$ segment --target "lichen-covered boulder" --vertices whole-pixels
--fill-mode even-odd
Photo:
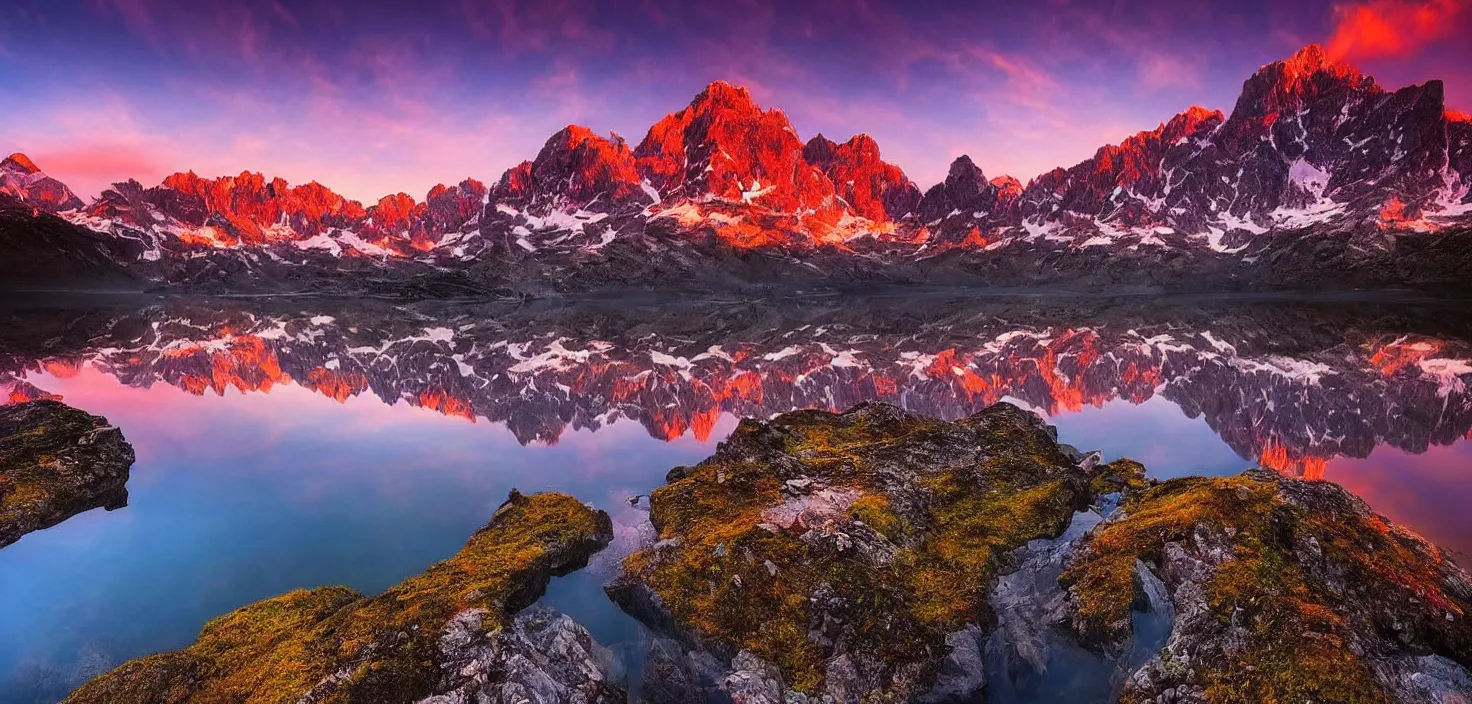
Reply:
[[[86,413],[55,400],[38,400],[0,406],[0,548],[9,545],[27,533],[53,526],[75,515],[99,507],[111,510],[127,505],[126,481],[135,458],[133,449],[117,427],[110,426],[105,418]]]
[[[608,682],[615,669],[614,655],[594,640],[589,631],[569,617],[537,606],[516,616],[506,627],[487,632],[485,610],[475,609],[459,612],[440,636],[442,678],[436,695],[420,700],[421,704],[626,704],[627,693]]]
[[[923,417],[892,406],[864,404],[842,414],[803,410],[765,421],[744,421],[712,457],[691,468],[677,468],[651,498],[651,516],[659,542],[626,558],[623,573],[607,587],[611,597],[630,613],[696,652],[714,656],[727,665],[727,675],[717,684],[738,701],[902,701],[928,698],[943,675],[948,696],[975,694],[983,685],[977,657],[970,672],[952,673],[952,645],[992,621],[986,594],[1013,551],[1033,539],[1058,536],[1090,498],[1091,475],[1065,454],[1036,415],[1002,403],[955,423]],[[662,657],[663,684],[692,679]]]
[[[578,569],[613,539],[609,516],[562,494],[523,495],[514,491],[486,526],[472,536],[459,553],[377,596],[366,597],[342,586],[300,590],[249,605],[208,622],[194,644],[184,649],[133,660],[79,688],[65,700],[70,704],[128,702],[179,704],[190,702],[237,702],[242,704],[384,702],[583,702],[587,704],[622,701],[623,693],[600,674],[598,648],[580,627],[557,619],[519,620],[514,615],[540,598],[552,576]],[[539,681],[552,674],[567,678],[565,682]]]
[[[1416,702],[1456,704],[1472,701],[1472,581],[1442,550],[1380,516],[1335,484],[1289,479],[1262,469],[1232,477],[1175,479],[1145,490],[1125,502],[1121,512],[1096,529],[1073,556],[1061,580],[1067,588],[1071,626],[1083,641],[1106,649],[1117,646],[1131,629],[1130,610],[1161,582],[1174,605],[1175,621],[1165,647],[1124,683],[1123,702]]]

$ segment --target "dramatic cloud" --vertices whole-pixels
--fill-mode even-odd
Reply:
[[[719,0],[422,0],[412,3],[383,0],[53,0],[0,3],[0,152],[23,151],[85,197],[129,176],[154,184],[170,171],[189,170],[212,176],[254,170],[297,183],[316,180],[365,203],[402,190],[420,199],[432,185],[472,176],[488,182],[538,150],[548,135],[572,122],[639,141],[650,125],[718,78],[748,87],[762,105],[784,109],[803,139],[820,132],[836,140],[865,132],[923,188],[943,178],[951,159],[967,153],[990,175],[1009,173],[1022,179],[1083,160],[1099,147],[1155,125],[1193,104],[1228,109],[1251,72],[1331,33],[1330,47],[1392,85],[1445,77],[1451,106],[1472,107],[1472,57],[1449,40],[1417,53],[1467,21],[1466,0],[1374,1],[1335,6],[1331,0],[1212,2],[1205,0],[1044,0],[1026,4],[980,0]]]
[[[1467,0],[1432,0],[1421,2],[1398,0],[1376,0],[1370,3],[1341,5],[1334,8],[1334,33],[1326,45],[1330,56],[1343,59],[1363,59],[1412,56],[1423,49],[1426,45],[1446,39],[1459,33],[1459,20],[1469,4]]]

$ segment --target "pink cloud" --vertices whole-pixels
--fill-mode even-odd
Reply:
[[[384,27],[373,6],[347,11],[334,4],[195,0],[92,0],[103,16],[187,70],[162,72],[160,85],[116,96],[127,119],[108,120],[81,89],[76,94],[30,95],[40,127],[11,127],[3,137],[80,192],[94,194],[109,180],[186,169],[209,175],[259,171],[298,183],[313,179],[364,203],[401,190],[421,198],[431,185],[471,176],[490,181],[516,162],[532,156],[550,133],[569,123],[626,133],[635,142],[657,118],[678,109],[708,81],[719,78],[747,86],[761,104],[786,110],[803,138],[822,130],[835,140],[864,131],[923,188],[943,178],[950,159],[967,152],[991,175],[1009,172],[1023,179],[1089,157],[1097,148],[1169,117],[1176,102],[1230,103],[1231,96],[1174,98],[1201,91],[1214,48],[1163,44],[1184,23],[1208,24],[1216,13],[1197,2],[1131,8],[1072,0],[1048,0],[1049,11],[1013,36],[1008,17],[989,17],[962,3],[923,14],[901,3],[824,1],[794,5],[748,0],[696,4],[675,0],[643,0],[617,8],[622,24],[597,0],[452,0],[439,24]],[[1463,5],[1468,0],[1422,0],[1417,6]],[[163,113],[166,105],[188,106],[187,118]],[[331,27],[331,40],[305,35]],[[1406,3],[1369,0],[1366,8]]]
[[[111,183],[120,179],[120,174],[129,174],[136,178],[152,180],[167,173],[167,167],[158,160],[157,156],[133,144],[112,142],[92,142],[68,147],[48,148],[29,154],[50,174],[62,178],[65,182],[82,184]]]
[[[1202,77],[1199,67],[1195,64],[1170,54],[1154,51],[1142,53],[1137,60],[1139,79],[1142,88],[1149,90],[1160,90],[1170,88],[1182,88],[1198,90],[1202,87]]]
[[[1336,5],[1333,12],[1334,30],[1327,44],[1327,52],[1336,58],[1363,59],[1406,57],[1420,52],[1426,45],[1444,40],[1461,32],[1460,20],[1469,0],[1427,0],[1419,2],[1404,0],[1372,0],[1371,2]]]

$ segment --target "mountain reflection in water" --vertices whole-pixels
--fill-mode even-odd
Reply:
[[[143,387],[163,382],[197,395],[270,391],[281,384],[293,384],[340,401],[364,394],[453,416],[504,424],[521,443],[555,443],[569,429],[598,429],[623,419],[636,420],[655,438],[708,440],[720,415],[765,417],[799,408],[845,409],[862,401],[881,401],[954,420],[1005,398],[1054,416],[1119,400],[1140,404],[1160,396],[1207,423],[1241,457],[1300,477],[1321,478],[1334,457],[1363,458],[1382,445],[1415,453],[1462,439],[1472,427],[1466,382],[1472,379],[1472,350],[1455,319],[1439,320],[1434,308],[1414,317],[1371,306],[1202,305],[1145,303],[1069,311],[1054,304],[901,299],[856,305],[834,302],[795,308],[754,303],[620,309],[570,306],[539,310],[518,306],[395,308],[294,304],[289,311],[179,301],[134,311],[86,311],[55,327],[82,345],[52,338],[33,355],[11,354],[0,362],[0,373],[16,381],[39,371],[65,378],[83,367],[97,368],[125,385]],[[26,335],[25,321],[12,321],[10,335]]]
[[[17,583],[14,569],[72,571],[62,547],[43,555],[25,544],[79,539],[66,531],[107,531],[79,519],[0,551],[0,591],[10,629],[0,626],[0,701],[48,701],[79,677],[92,646],[106,663],[187,642],[206,617],[292,587],[344,582],[371,592],[454,551],[508,487],[566,489],[607,509],[626,527],[640,520],[620,499],[655,488],[671,464],[697,461],[734,427],[735,418],[882,401],[953,420],[1005,399],[1052,417],[1063,442],[1142,460],[1156,477],[1235,472],[1255,463],[1297,476],[1340,481],[1382,511],[1462,554],[1472,551],[1472,526],[1461,507],[1472,495],[1472,396],[1472,331],[1457,306],[1417,301],[1272,301],[1245,299],[961,299],[938,294],[924,297],[763,301],[699,300],[660,305],[629,301],[390,304],[376,301],[155,299],[31,301],[0,311],[0,386],[13,401],[52,392],[119,425],[140,446],[132,512],[174,512],[170,531],[215,530],[209,558],[227,576],[248,568],[269,574],[234,584],[224,577],[190,583],[190,590],[220,590],[155,633],[134,623],[123,633],[104,633],[116,619],[92,614],[102,594],[54,595]],[[293,456],[320,476],[273,476],[266,481],[352,496],[359,508],[383,514],[377,529],[333,524],[332,511],[285,510],[271,497],[251,506],[296,531],[316,532],[317,550],[351,551],[353,567],[334,571],[304,555],[266,553],[179,505],[149,505],[149,486],[163,481],[200,482],[202,491],[230,491],[232,479],[209,472],[256,458],[258,475],[291,442]],[[597,581],[574,575],[548,596],[606,639],[628,637],[632,627],[597,596]],[[457,477],[450,489],[417,463],[435,462],[472,472],[478,453],[495,458],[490,476]],[[82,617],[49,639],[22,632],[81,604]],[[117,579],[118,590],[176,588],[157,574]],[[169,558],[152,553],[114,559],[168,575]],[[438,414],[476,423],[474,445],[444,425]],[[193,462],[187,473],[149,470],[166,459]],[[353,481],[386,483],[371,499]],[[180,402],[193,396],[221,399],[217,404]],[[457,504],[456,491],[475,496],[473,505]],[[43,615],[13,619],[11,609]],[[336,457],[355,444],[363,454]]]

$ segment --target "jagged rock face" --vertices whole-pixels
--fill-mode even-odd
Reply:
[[[1008,212],[1020,189],[1019,181],[1009,176],[1003,176],[990,181],[968,156],[963,155],[952,162],[945,181],[928,190],[919,206],[918,217],[925,222],[946,217],[956,211],[966,214],[1003,215]]]
[[[261,244],[277,239],[306,239],[321,233],[328,229],[350,227],[368,215],[359,202],[346,199],[315,182],[293,187],[280,177],[268,181],[259,173],[244,172],[238,176],[204,179],[190,172],[174,174],[166,178],[160,188],[176,191],[188,205],[179,213],[165,213],[191,225],[213,225],[244,243]],[[162,198],[154,205],[168,205],[170,199]],[[280,232],[279,225],[288,229]]]
[[[1450,171],[1460,176],[1460,183],[1451,185],[1451,200],[1455,202],[1455,193],[1459,191],[1463,194],[1460,203],[1472,203],[1472,115],[1448,111],[1446,115],[1447,122],[1449,163]]]
[[[689,650],[670,638],[658,637],[651,642],[643,669],[639,700],[644,704],[730,704],[731,698],[723,684],[730,668],[728,664],[705,652]]]
[[[34,400],[0,406],[0,548],[15,542],[27,533],[53,526],[79,513],[99,507],[111,510],[126,506],[129,472],[135,453],[118,428],[108,425],[106,419],[72,408],[56,400]]]
[[[477,225],[487,205],[489,190],[483,183],[474,179],[467,179],[455,186],[437,185],[427,194],[422,212],[414,225],[412,235],[412,246],[422,251],[431,250],[443,241],[448,234],[461,232],[469,226]]]
[[[569,126],[555,134],[547,141],[531,165],[530,182],[533,198],[565,207],[594,209],[606,211],[622,201],[638,196],[648,201],[640,187],[633,154],[622,138],[606,139],[580,126]]]
[[[198,226],[203,225],[210,215],[203,200],[174,189],[161,186],[146,188],[135,179],[113,184],[112,188],[104,191],[99,198],[86,208],[87,213],[96,218],[120,222],[131,226],[146,227],[153,218],[150,209],[154,209],[184,223],[191,223]]]
[[[634,151],[639,174],[650,182],[665,198],[680,196],[697,200],[707,196],[735,202],[744,202],[787,213],[831,207],[834,185],[823,172],[803,158],[803,145],[784,113],[775,109],[764,111],[757,107],[746,90],[717,81],[698,94],[691,105],[658,121]]]
[[[493,190],[493,198],[498,201],[514,202],[518,199],[529,199],[533,192],[533,181],[532,177],[533,161],[523,161],[505,172],[502,176]]]
[[[952,161],[946,180],[926,191],[917,211],[918,225],[927,228],[936,235],[936,241],[942,248],[983,249],[998,239],[996,229],[1012,221],[1023,187],[1016,179],[1005,175],[989,180],[967,155]]]
[[[1130,630],[1130,610],[1149,582],[1164,585],[1176,618],[1164,648],[1129,677],[1120,700],[1124,702],[1292,701],[1457,702],[1472,682],[1472,579],[1442,550],[1373,512],[1360,500],[1334,484],[1296,480],[1253,469],[1234,478],[1180,478],[1140,492],[1089,537],[1062,576],[1071,624],[1087,644],[1114,643]]]
[[[1352,217],[1376,216],[1395,199],[1402,199],[1403,213],[1386,216],[1415,220],[1442,194],[1447,163],[1447,126],[1441,81],[1434,81],[1388,93],[1351,66],[1329,60],[1317,46],[1310,46],[1289,59],[1266,66],[1244,84],[1243,92],[1216,142],[1227,154],[1217,155],[1210,149],[1184,168],[1231,158],[1245,171],[1236,185],[1237,203],[1225,208],[1228,198],[1218,185],[1213,193],[1224,211],[1268,224],[1261,216],[1280,208],[1305,210],[1326,199],[1349,205]],[[1185,192],[1205,191],[1206,174],[1193,174],[1182,181]],[[1249,177],[1262,184],[1257,192],[1243,190],[1242,185]]]
[[[206,179],[187,173],[171,175],[160,186],[145,188],[134,180],[116,184],[85,210],[84,224],[103,223],[122,238],[138,239],[153,248],[165,250],[159,256],[192,246],[223,247],[323,244],[338,242],[336,251],[366,244],[380,248],[373,253],[405,254],[411,250],[430,251],[449,234],[459,232],[480,218],[487,198],[487,187],[470,178],[453,187],[437,185],[421,203],[405,192],[386,196],[366,209],[315,182],[292,187],[279,177],[268,182],[259,174],[245,173],[237,177]]]
[[[1162,168],[1168,152],[1194,138],[1200,138],[1212,132],[1224,119],[1220,112],[1193,107],[1153,130],[1136,134],[1118,145],[1109,145],[1100,149],[1093,158],[1068,169],[1056,169],[1040,176],[1027,186],[1020,198],[1019,216],[1025,219],[1058,219],[1070,213],[1097,217],[1131,227],[1141,227],[1155,224],[1158,214],[1136,196],[1142,194],[1149,197],[1167,190]]]
[[[627,704],[628,694],[608,681],[613,669],[613,654],[595,641],[585,628],[568,617],[543,608],[533,608],[519,615],[504,628],[487,632],[485,610],[473,609],[458,613],[446,626],[439,640],[442,679],[436,689],[442,692],[419,700],[418,704],[520,704],[524,702],[584,704]]]
[[[548,140],[534,161],[524,162],[506,172],[490,194],[477,234],[480,240],[471,250],[463,243],[456,248],[466,259],[487,258],[510,262],[523,262],[546,256],[548,252],[571,253],[581,261],[596,253],[618,235],[619,228],[641,230],[648,207],[659,198],[638,176],[632,151],[616,133],[607,139],[575,124],[558,132]]]
[[[85,205],[66,185],[46,175],[25,154],[15,153],[0,162],[0,196],[9,196],[29,206],[50,212],[57,212],[80,209]]]
[[[1453,207],[1465,198],[1465,158],[1458,155],[1461,128],[1447,116],[1439,80],[1389,93],[1352,67],[1329,59],[1318,46],[1310,46],[1288,59],[1268,65],[1247,80],[1230,118],[1195,107],[1154,131],[1142,133],[1070,169],[1051,172],[1034,181],[1023,196],[1023,218],[1069,224],[1087,221],[1108,233],[1122,228],[1175,230],[1227,237],[1214,246],[1234,248],[1269,230],[1333,223],[1345,228],[1434,229],[1424,218],[1459,212]]]
[[[921,198],[920,190],[905,175],[899,167],[882,161],[877,143],[867,134],[858,135],[840,145],[819,134],[807,143],[803,151],[803,159],[822,170],[834,185],[837,193],[856,215],[876,222],[897,221],[913,215]]]
[[[892,406],[863,404],[842,414],[800,410],[765,421],[745,420],[715,454],[696,466],[671,470],[668,484],[651,493],[651,519],[660,541],[626,558],[623,573],[606,588],[614,601],[644,622],[729,665],[720,686],[738,701],[913,701],[928,694],[947,654],[947,635],[990,620],[985,603],[976,598],[990,587],[1003,556],[1031,539],[1058,535],[1089,496],[1089,476],[1066,456],[1037,417],[1004,402],[954,424],[914,415]],[[703,691],[704,675],[666,678],[691,682]]]
[[[82,686],[65,700],[68,704],[130,702],[292,701],[306,704],[349,701],[396,702],[489,702],[515,704],[538,692],[555,698],[529,701],[621,702],[597,667],[597,648],[584,631],[562,620],[517,619],[514,615],[539,599],[551,577],[578,569],[613,539],[610,517],[564,494],[522,495],[514,490],[510,497],[456,555],[372,598],[342,586],[299,590],[249,605],[206,623],[194,645],[184,649],[132,660]]]
[[[1249,78],[1231,116],[1194,107],[1075,166],[1042,174],[1026,187],[1008,176],[989,180],[968,157],[956,160],[945,181],[920,196],[899,169],[882,161],[875,141],[861,135],[839,145],[819,135],[804,146],[782,112],[758,108],[744,89],[713,82],[686,108],[654,124],[637,149],[572,126],[551,137],[536,159],[513,167],[485,194],[478,185],[432,191],[424,204],[398,193],[365,210],[316,184],[295,187],[254,174],[210,180],[183,173],[154,188],[121,183],[89,207],[63,213],[75,224],[126,243],[115,261],[151,284],[204,292],[332,291],[342,293],[538,294],[634,288],[714,289],[758,285],[924,284],[1173,290],[1467,286],[1464,272],[1472,263],[1472,120],[1444,109],[1439,81],[1389,92],[1313,45]]]
[[[413,197],[402,192],[381,198],[375,205],[369,207],[365,214],[365,219],[358,228],[373,241],[387,244],[392,240],[403,240],[408,238],[415,223],[423,219],[428,207],[422,203],[417,203]]]
[[[159,186],[146,188],[134,180],[116,184],[91,205],[69,219],[80,225],[141,243],[144,262],[162,261],[167,272],[179,269],[179,254],[228,249],[272,247],[281,262],[300,265],[305,264],[298,252],[314,249],[326,250],[336,257],[348,252],[405,258],[415,251],[430,251],[453,233],[461,233],[482,216],[487,188],[471,178],[454,187],[436,186],[422,204],[404,192],[384,197],[366,209],[314,182],[293,188],[280,178],[268,182],[259,173],[208,180],[188,173],[171,175]],[[286,252],[292,259],[279,258]]]

